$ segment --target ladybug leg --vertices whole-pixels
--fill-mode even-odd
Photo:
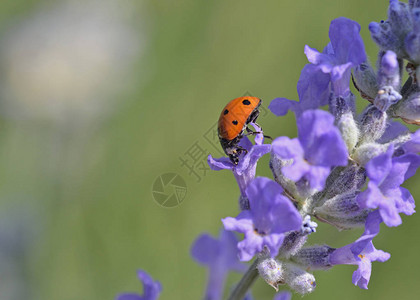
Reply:
[[[251,128],[246,127],[247,134],[243,135],[246,136],[260,134],[263,132],[255,132],[250,129]],[[263,134],[264,138],[267,138],[272,140],[272,137],[264,135]]]
[[[238,155],[239,155],[244,152],[246,155],[248,152],[245,148],[238,146],[236,150],[237,150]]]

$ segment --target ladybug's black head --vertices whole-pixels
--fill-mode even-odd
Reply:
[[[232,163],[236,165],[238,164],[239,160],[238,154],[234,153],[236,154],[230,154],[229,157]]]
[[[230,159],[233,164],[237,165],[239,161],[239,157],[243,152],[247,153],[247,150],[243,148],[238,145],[240,140],[243,136],[241,135],[239,136],[233,140],[228,140],[221,138],[220,139],[221,144],[224,151]]]

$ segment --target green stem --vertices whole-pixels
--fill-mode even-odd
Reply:
[[[235,288],[230,295],[228,299],[229,300],[242,300],[245,296],[248,290],[252,285],[258,276],[258,273],[257,266],[260,261],[260,257],[257,257],[249,268]]]

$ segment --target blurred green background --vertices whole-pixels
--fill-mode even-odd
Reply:
[[[191,259],[189,253],[192,242],[202,231],[217,235],[221,225],[220,218],[237,215],[238,188],[231,173],[227,171],[213,172],[198,170],[199,179],[180,163],[196,142],[207,152],[219,157],[220,146],[206,140],[224,105],[230,100],[248,93],[262,98],[265,109],[275,97],[297,98],[296,85],[302,68],[307,62],[302,50],[305,43],[320,50],[327,44],[329,23],[334,18],[344,16],[360,22],[368,55],[375,61],[377,48],[371,40],[367,28],[369,22],[386,19],[387,0],[322,1],[154,1],[78,1],[0,1],[1,62],[0,163],[0,299],[113,299],[116,294],[125,291],[142,291],[135,270],[144,269],[163,284],[161,299],[201,299],[205,288],[206,270]],[[387,263],[374,263],[368,291],[353,286],[350,279],[356,266],[338,266],[327,272],[315,272],[318,288],[304,299],[418,299],[420,244],[417,229],[420,225],[420,218],[415,214],[397,228],[382,227],[382,232],[375,240],[375,247],[392,253]],[[176,208],[163,208],[152,199],[152,186],[157,176],[172,171],[183,177],[187,185],[186,199]],[[362,231],[342,232],[321,223],[318,232],[310,237],[310,242],[340,247],[355,240]],[[296,136],[293,115],[279,118],[267,113],[259,118],[266,134]],[[259,279],[253,289],[254,299],[272,299],[275,291]],[[259,162],[257,174],[270,177],[267,156]],[[420,189],[415,176],[406,185],[417,199],[420,195]],[[239,274],[231,274],[227,284],[228,289],[239,279]],[[366,103],[359,97],[360,110]]]

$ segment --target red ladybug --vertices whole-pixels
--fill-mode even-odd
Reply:
[[[247,150],[239,146],[239,142],[244,135],[243,133],[246,128],[248,134],[256,134],[260,132],[254,132],[248,128],[248,124],[253,122],[254,124],[259,114],[259,107],[261,104],[262,100],[256,97],[251,97],[247,96],[245,97],[240,97],[232,100],[225,106],[220,115],[218,123],[218,133],[221,145],[225,152],[236,166],[239,161],[239,157],[243,152],[247,153]],[[271,138],[266,136],[264,137]]]

